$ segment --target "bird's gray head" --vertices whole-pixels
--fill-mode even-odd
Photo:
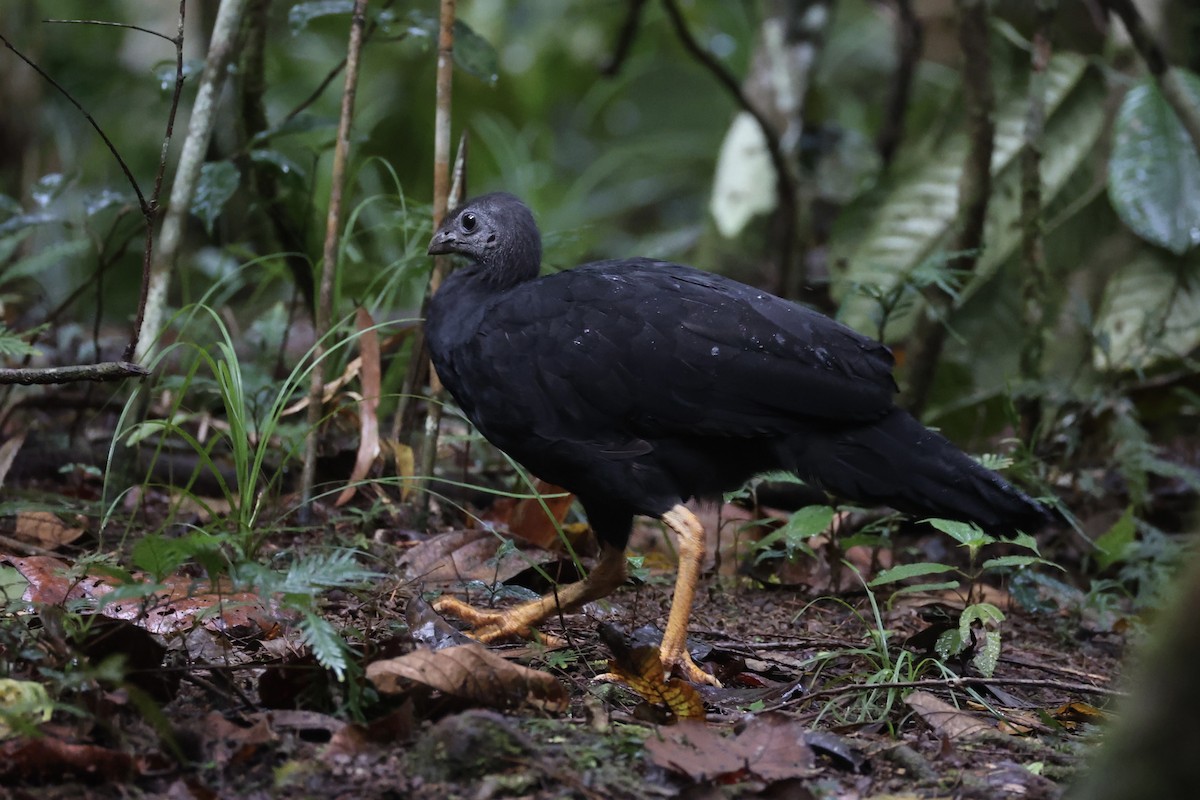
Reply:
[[[515,196],[503,192],[488,194],[472,199],[448,214],[433,236],[428,251],[431,255],[454,254],[466,257],[481,267],[483,276],[494,285],[507,286],[536,277],[540,269],[542,247],[540,234],[529,208]]]

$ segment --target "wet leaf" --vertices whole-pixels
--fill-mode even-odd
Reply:
[[[1108,196],[1121,220],[1144,240],[1181,255],[1200,244],[1200,157],[1189,135],[1151,77],[1147,77],[1125,95],[1113,126],[1114,139],[1109,162]],[[1179,83],[1193,106],[1200,107],[1200,77],[1185,70],[1178,70]]]
[[[510,662],[479,644],[474,642],[437,651],[418,650],[397,658],[373,662],[367,668],[367,676],[383,694],[399,694],[408,688],[406,682],[413,682],[486,707],[506,709],[528,707],[558,713],[566,710],[569,699],[566,688],[551,675]]]
[[[498,79],[498,56],[494,47],[484,38],[478,34],[460,19],[456,19],[454,25],[454,44],[453,55],[456,64],[466,72],[489,84],[495,84]]]
[[[232,162],[226,161],[204,163],[194,196],[190,211],[201,220],[207,232],[212,235],[214,222],[220,215],[225,205],[237,189],[240,182],[240,172]]]

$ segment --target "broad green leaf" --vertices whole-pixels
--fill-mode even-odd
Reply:
[[[191,212],[202,221],[208,234],[212,233],[213,224],[221,212],[226,202],[232,197],[240,182],[240,173],[235,165],[230,161],[207,162],[202,166],[201,173],[191,207]]]
[[[314,20],[324,16],[345,15],[352,13],[354,6],[353,0],[310,0],[310,2],[297,3],[290,8],[288,14],[288,21],[290,30],[293,36],[300,33]]]
[[[1134,542],[1136,530],[1133,514],[1133,507],[1130,506],[1112,527],[1094,541],[1096,548],[1095,558],[1099,568],[1103,570],[1124,559]]]
[[[1044,565],[1064,569],[1059,565],[1046,559],[1034,556],[1009,555],[990,559],[983,562],[982,569],[986,571],[991,569],[998,568],[1021,567],[1035,565]]]
[[[1110,201],[1120,218],[1141,238],[1179,255],[1200,244],[1200,159],[1194,143],[1152,78],[1146,78],[1125,95],[1114,123],[1112,151],[1110,155],[1108,189]],[[1200,108],[1200,77],[1184,70],[1178,70],[1179,84],[1193,107]]]
[[[934,528],[950,536],[963,545],[972,548],[977,548],[996,542],[995,538],[985,533],[976,524],[952,520],[933,518],[926,521]]]
[[[454,42],[453,55],[456,64],[466,72],[489,84],[495,84],[498,79],[498,56],[496,50],[489,42],[460,20],[456,19],[454,25]]]
[[[87,239],[74,239],[51,244],[14,263],[6,268],[0,269],[0,273],[7,282],[22,277],[44,277],[44,273],[56,267],[61,263],[73,261],[91,250],[93,245]]]
[[[868,195],[849,209],[835,230],[831,248],[835,297],[842,302],[841,319],[861,331],[878,332],[880,309],[877,300],[861,292],[862,286],[886,293],[913,280],[918,270],[933,268],[951,245],[958,211],[958,184],[969,145],[965,132],[957,132],[933,152],[929,159],[894,183]],[[1052,59],[1045,75],[1047,120],[1042,145],[1043,204],[1049,204],[1091,152],[1105,124],[1103,81],[1082,56],[1063,52]],[[959,304],[984,283],[1015,250],[1020,241],[1019,157],[1023,149],[1028,97],[1022,89],[998,102],[992,167],[993,191],[989,204],[984,247],[969,283],[960,291]],[[889,320],[885,338],[893,342],[908,336],[924,304],[914,291],[910,301]]]
[[[901,565],[882,571],[867,585],[872,588],[915,577],[921,577],[955,571],[955,567],[945,564],[930,562],[920,562],[918,563]]]
[[[957,580],[922,583],[917,584],[907,585],[894,589],[892,595],[931,593],[958,590],[961,586],[961,581]]]
[[[133,548],[131,558],[135,567],[152,575],[159,580],[173,572],[187,559],[188,555],[177,539],[168,539],[157,534],[148,534],[139,539]]]
[[[1161,252],[1148,248],[1122,267],[1108,280],[1096,323],[1093,362],[1098,371],[1145,369],[1160,361],[1183,358],[1200,346],[1200,287],[1195,279],[1195,256],[1188,257],[1189,263],[1182,263]]]

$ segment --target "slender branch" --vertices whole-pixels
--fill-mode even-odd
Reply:
[[[991,81],[988,8],[987,0],[959,0],[959,43],[964,57],[963,74],[963,90],[969,140],[969,148],[959,184],[958,201],[958,233],[951,251],[958,254],[949,260],[947,267],[961,275],[968,275],[974,270],[983,241],[985,222],[991,190],[991,162],[994,144],[995,124],[993,116],[995,101]],[[927,403],[948,331],[946,319],[953,304],[953,298],[933,284],[925,293],[926,312],[919,318],[910,342],[908,357],[910,365],[908,385],[901,402],[918,417]]]
[[[176,40],[157,31],[130,24],[104,20],[88,19],[46,19],[42,22],[49,24],[75,24],[123,28],[132,30],[144,33],[161,38],[173,44]]]
[[[172,40],[176,53],[176,77],[160,154],[160,158],[149,203],[151,213],[146,218],[141,281],[136,316],[131,337],[124,354],[126,359],[133,359],[138,352],[152,280],[154,244],[154,216],[157,212],[174,130],[174,125],[185,80],[183,55],[184,29],[186,14],[186,0],[180,0],[176,36]]]
[[[302,101],[284,116],[282,122],[285,123],[293,119],[319,99],[325,90],[347,65],[347,58],[343,57],[339,63],[329,70],[317,87]],[[373,20],[367,28],[363,36],[363,44],[369,41],[380,25],[377,20]],[[379,8],[384,11],[394,4],[395,0],[388,0]],[[407,33],[398,36],[396,40],[402,40],[407,37]]]
[[[432,229],[437,230],[449,209],[450,193],[450,155],[454,29],[456,13],[456,0],[440,0],[439,30],[436,84]],[[429,368],[430,399],[426,414],[421,453],[421,474],[427,477],[431,472],[435,461],[442,408],[443,404],[437,401],[444,390],[435,369]],[[448,269],[448,257],[436,256],[425,296],[430,299],[437,290]],[[431,498],[429,493],[421,493],[422,502],[426,509]],[[424,347],[420,352],[414,352],[414,356],[425,360]]]
[[[330,200],[327,212],[320,284],[315,317],[315,331],[316,341],[307,415],[307,433],[302,478],[302,502],[307,509],[313,496],[320,424],[323,411],[324,373],[320,363],[325,352],[324,339],[329,329],[332,312],[332,287],[337,265],[337,256],[351,129],[366,19],[367,0],[355,0],[347,49],[346,72],[337,137],[334,150],[331,178]]]
[[[138,183],[132,172],[112,141],[89,112],[61,85],[52,77],[15,47],[4,35],[0,33],[0,41],[11,51],[50,84],[70,102],[84,117],[100,137],[118,164],[137,197],[143,214],[149,215],[151,211]]]
[[[95,381],[100,382],[121,380],[132,377],[145,377],[151,372],[138,364],[123,361],[78,365],[42,368],[0,369],[0,384],[17,384],[24,385],[59,384],[83,381]]]
[[[905,116],[907,112],[915,70],[923,48],[923,27],[913,10],[911,0],[896,0],[897,17],[895,34],[897,57],[897,66],[893,74],[882,125],[876,140],[876,146],[884,167],[890,164],[903,137]]]
[[[171,274],[180,250],[185,223],[200,175],[205,153],[215,125],[219,86],[226,76],[226,67],[233,53],[245,6],[247,0],[221,0],[213,30],[210,45],[190,119],[160,236],[159,251],[151,266],[137,352],[139,362],[146,360],[154,347],[162,324]]]
[[[1029,383],[1039,378],[1045,342],[1045,309],[1049,301],[1049,277],[1047,273],[1043,243],[1041,158],[1045,119],[1046,72],[1051,54],[1050,30],[1057,8],[1057,0],[1037,0],[1037,21],[1032,39],[1031,72],[1029,87],[1029,101],[1020,160],[1021,200],[1020,220],[1021,236],[1021,259],[1025,274],[1022,291],[1025,328],[1027,339],[1021,353],[1021,377]],[[1023,440],[1031,445],[1042,416],[1040,397],[1026,392],[1018,401]]]
[[[958,677],[957,678],[929,679],[874,683],[855,683],[820,689],[780,703],[768,710],[774,710],[806,703],[819,698],[879,690],[900,689],[944,689],[951,690],[977,686],[1000,686],[1056,689],[1061,691],[1110,697],[1126,697],[1127,692],[1084,683],[1034,678]]]
[[[753,117],[761,129],[771,162],[777,177],[776,185],[777,199],[783,227],[781,251],[779,255],[779,287],[786,287],[790,282],[791,261],[796,233],[796,184],[790,167],[783,151],[778,133],[763,113],[746,96],[737,80],[718,59],[700,45],[691,33],[675,0],[663,0],[663,5],[678,38],[688,52],[717,79],[742,109]]]
[[[1200,153],[1200,108],[1192,103],[1189,93],[1183,84],[1180,71],[1169,66],[1161,48],[1147,27],[1132,0],[1103,0],[1108,9],[1121,19],[1136,49],[1155,79],[1164,98],[1174,111],[1187,131],[1197,152]]]
[[[600,69],[600,73],[607,77],[613,77],[618,74],[626,61],[639,30],[642,13],[646,4],[647,0],[629,0],[625,18],[618,33],[617,40],[610,58]]]

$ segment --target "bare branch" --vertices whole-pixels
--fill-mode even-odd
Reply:
[[[885,169],[890,164],[903,137],[905,116],[907,112],[915,70],[923,48],[923,27],[913,10],[911,0],[896,0],[897,17],[895,34],[896,38],[897,66],[893,74],[882,125],[876,140],[876,146]]]
[[[92,364],[41,368],[0,369],[0,384],[38,385],[49,384],[61,384],[82,381],[93,381],[102,382],[122,380],[127,378],[148,376],[151,372],[140,365],[125,361]]]
[[[316,307],[314,361],[307,413],[308,426],[302,475],[302,490],[303,504],[307,507],[313,495],[320,423],[323,411],[324,373],[320,363],[325,351],[324,338],[329,329],[332,312],[332,289],[336,270],[344,191],[360,59],[363,46],[367,0],[355,0],[347,49],[346,73],[337,135],[331,172],[330,200],[326,218],[326,226],[318,300]]]
[[[184,226],[203,165],[204,157],[216,120],[216,108],[220,85],[226,76],[226,67],[232,55],[247,0],[222,0],[219,7],[203,72],[191,116],[160,237],[159,252],[151,265],[136,355],[138,361],[145,361],[155,343],[162,322],[170,278],[182,240]]]
[[[970,145],[959,184],[958,203],[958,232],[952,251],[958,254],[948,261],[948,268],[966,276],[974,270],[983,241],[984,227],[991,190],[991,163],[995,133],[994,110],[995,102],[991,79],[990,41],[987,0],[960,0],[958,32],[963,57],[964,101]],[[927,402],[947,334],[946,319],[954,299],[933,285],[925,294],[927,310],[919,319],[911,339],[908,356],[910,366],[908,383],[902,402],[915,416],[919,416]]]
[[[1021,259],[1025,275],[1022,290],[1024,318],[1027,339],[1021,353],[1021,377],[1029,382],[1039,378],[1045,342],[1045,309],[1049,301],[1049,284],[1043,244],[1041,159],[1045,119],[1046,71],[1051,55],[1049,32],[1057,7],[1057,0],[1039,0],[1037,21],[1032,39],[1031,74],[1029,85],[1029,99],[1020,164],[1021,172]],[[1041,418],[1040,398],[1027,393],[1017,402],[1021,417],[1022,439],[1031,444]]]
[[[618,33],[617,40],[610,58],[600,69],[600,73],[607,77],[617,76],[626,60],[638,33],[641,17],[647,0],[629,0],[626,16]]]
[[[1162,50],[1145,24],[1132,0],[1102,0],[1108,9],[1121,19],[1136,49],[1155,79],[1164,98],[1174,111],[1187,131],[1197,152],[1200,153],[1200,109],[1193,105],[1187,92],[1182,84],[1180,72],[1168,64]]]
[[[776,185],[778,209],[782,223],[781,250],[779,257],[779,287],[781,291],[789,285],[796,228],[796,183],[787,160],[784,155],[778,133],[760,109],[750,102],[737,80],[720,61],[698,43],[688,28],[675,0],[663,0],[663,6],[677,35],[684,47],[700,64],[706,68],[729,93],[741,108],[753,117],[761,129],[771,162],[777,177]]]

